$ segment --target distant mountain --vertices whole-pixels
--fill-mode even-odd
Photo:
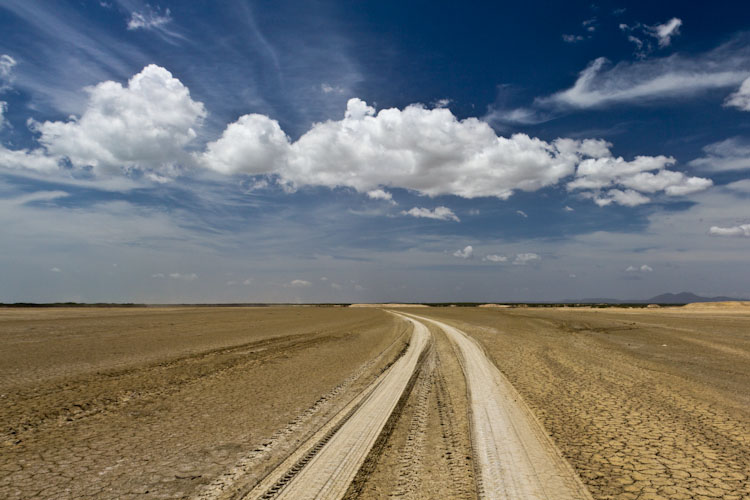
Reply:
[[[651,298],[646,301],[650,303],[673,304],[682,304],[698,302],[713,302],[736,301],[740,301],[745,299],[726,297],[727,296],[707,297],[699,296],[690,292],[682,292],[677,294],[669,293],[665,293]]]
[[[725,297],[727,296],[707,297],[700,296],[690,292],[682,292],[680,293],[664,293],[645,300],[638,299],[630,300],[626,300],[606,298],[586,298],[578,300],[567,300],[563,302],[594,303],[616,304],[631,303],[645,303],[668,304],[683,304],[699,302],[713,302],[736,301],[742,301],[747,299]]]

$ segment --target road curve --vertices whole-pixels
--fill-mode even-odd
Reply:
[[[288,459],[248,494],[244,498],[307,500],[305,499],[341,499],[376,441],[418,366],[419,359],[429,344],[430,333],[426,326],[416,320],[398,315],[413,324],[413,332],[407,351],[363,393],[362,398],[349,406],[353,412],[337,429],[333,428],[323,441],[317,436],[317,443],[307,443],[301,447],[299,458]],[[314,454],[310,456],[310,445],[314,445]]]
[[[592,498],[571,466],[564,458],[511,384],[490,360],[477,342],[461,331],[442,322],[410,314],[414,318],[432,323],[444,331],[457,348],[467,385],[471,411],[472,443],[478,464],[479,487],[480,497],[488,499],[531,499],[567,500]]]

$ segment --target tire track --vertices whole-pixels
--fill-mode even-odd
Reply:
[[[572,468],[564,458],[516,391],[486,355],[478,343],[461,331],[442,322],[410,314],[413,318],[430,322],[444,331],[457,348],[461,364],[465,375],[471,408],[472,441],[477,460],[478,488],[481,498],[494,499],[530,499],[567,500],[592,498]]]
[[[409,427],[407,440],[400,452],[400,459],[396,474],[398,478],[396,487],[389,497],[394,498],[412,498],[418,493],[420,482],[420,476],[423,471],[422,456],[426,438],[428,423],[430,398],[433,392],[434,377],[436,362],[434,348],[429,354],[417,381],[415,396],[416,403],[414,411]]]
[[[304,448],[306,444],[326,437],[319,437],[322,431],[304,433],[304,429],[313,426],[317,422],[333,415],[322,427],[330,430],[338,421],[343,422],[340,415],[350,409],[358,406],[364,391],[345,404],[343,410],[336,411],[337,398],[372,370],[387,357],[393,356],[394,360],[378,368],[378,377],[388,370],[406,351],[407,346],[400,348],[399,345],[410,332],[406,328],[395,340],[376,356],[363,364],[353,373],[330,391],[319,398],[316,402],[287,425],[264,440],[262,445],[241,459],[236,465],[207,485],[193,498],[197,500],[226,500],[246,497],[257,481],[257,476],[253,477],[251,472],[261,467],[263,463],[271,460],[273,453],[294,446],[293,441],[307,443],[296,447]],[[399,349],[394,357],[393,351]],[[276,467],[281,468],[283,464]]]
[[[398,360],[371,385],[340,412],[338,417],[333,419],[262,481],[244,498],[251,499],[285,499],[302,500],[310,498],[323,499],[339,499],[345,495],[358,471],[364,463],[410,383],[421,359],[430,342],[430,332],[424,325],[410,318],[397,314],[413,325],[413,331],[409,346],[403,356]]]

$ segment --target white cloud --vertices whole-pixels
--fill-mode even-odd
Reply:
[[[165,278],[165,275],[162,273],[156,273],[151,275],[152,278]]]
[[[7,90],[10,86],[13,79],[13,69],[17,63],[15,59],[7,54],[2,54],[4,55],[0,55],[0,91]]]
[[[535,253],[520,253],[516,255],[516,256],[513,262],[514,265],[525,265],[530,262],[541,260],[541,257]]]
[[[520,210],[516,210],[516,214],[524,218],[528,218],[528,216],[524,211]]]
[[[299,279],[295,279],[288,284],[289,287],[298,288],[302,288],[309,287],[313,284],[309,281]]]
[[[158,28],[168,23],[172,20],[170,10],[166,9],[162,15],[156,10],[147,5],[145,10],[142,12],[133,11],[127,25],[127,30],[148,29]]]
[[[571,207],[566,205],[564,208],[564,211],[568,212],[572,212],[576,210]]]
[[[750,169],[750,142],[738,137],[734,137],[722,141],[707,145],[703,149],[705,156],[691,161],[689,165],[708,171],[715,171],[713,172],[744,170]]]
[[[737,91],[729,95],[725,101],[724,105],[738,108],[744,111],[750,111],[750,78],[746,78]]]
[[[649,198],[633,190],[629,189],[624,191],[619,189],[612,189],[601,195],[594,195],[593,199],[596,204],[601,207],[607,206],[613,203],[631,207],[640,205],[650,202]]]
[[[442,220],[451,220],[456,222],[460,222],[460,219],[448,208],[443,206],[439,206],[432,210],[426,208],[418,207],[414,207],[407,211],[401,211],[402,215],[408,215],[419,218],[426,218]]]
[[[508,199],[516,190],[533,191],[556,185],[576,174],[568,188],[595,191],[587,197],[602,200],[631,200],[614,191],[605,197],[598,190],[617,187],[650,193],[657,189],[669,195],[690,194],[711,185],[709,179],[689,178],[675,171],[627,177],[624,173],[643,163],[670,164],[674,161],[664,156],[638,157],[631,162],[612,156],[608,141],[559,138],[549,142],[523,134],[501,137],[486,123],[475,118],[458,120],[447,107],[429,109],[417,104],[401,109],[384,109],[377,112],[360,99],[349,99],[343,119],[317,123],[293,143],[276,121],[262,114],[246,114],[227,126],[218,140],[208,143],[202,152],[189,152],[206,112],[202,103],[193,100],[188,89],[165,69],[151,64],[130,79],[126,86],[108,80],[88,89],[88,105],[80,117],[63,121],[31,122],[32,129],[40,134],[41,149],[11,150],[0,146],[0,167],[50,172],[69,162],[75,168],[91,167],[97,177],[119,174],[141,173],[143,179],[163,184],[195,163],[222,174],[252,174],[258,187],[274,181],[289,191],[304,186],[349,187],[374,199],[393,201],[387,187],[403,188],[425,196],[453,195],[466,198],[489,197]],[[401,214],[435,219],[460,221],[448,207],[431,209],[415,207]],[[587,173],[594,165],[607,174]]]
[[[411,105],[403,109],[384,109],[377,113],[362,100],[349,99],[344,119],[316,124],[292,144],[276,121],[261,115],[246,115],[228,126],[221,138],[208,144],[205,154],[195,155],[205,167],[225,173],[265,174],[278,176],[280,182],[293,187],[309,185],[334,187],[343,185],[364,193],[387,186],[404,188],[429,196],[452,194],[467,198],[490,196],[506,199],[516,190],[533,191],[555,184],[573,172],[576,164],[593,150],[598,154],[608,151],[604,141],[561,139],[549,142],[517,133],[509,138],[499,137],[488,124],[475,118],[459,120],[446,108],[427,109],[420,105]]]
[[[5,125],[5,113],[7,110],[7,102],[3,101],[0,101],[0,129],[2,129]]]
[[[563,41],[567,43],[576,43],[584,40],[584,36],[580,35],[563,34],[562,37]]]
[[[344,89],[342,87],[338,86],[334,86],[327,83],[322,83],[320,87],[322,92],[327,93],[325,94],[333,93],[340,94],[344,93]]]
[[[712,226],[709,231],[709,234],[716,236],[735,237],[750,237],[750,224],[742,224],[742,225],[727,227]]]
[[[740,37],[728,43],[705,53],[689,57],[676,54],[667,57],[631,62],[621,62],[611,67],[608,60],[602,57],[595,59],[581,72],[573,86],[550,96],[535,99],[535,105],[539,107],[574,108],[599,108],[618,104],[631,103],[643,105],[660,100],[690,97],[711,90],[737,86],[750,76],[750,51],[746,50],[746,38]]]
[[[494,254],[489,254],[484,257],[483,256],[483,260],[493,262],[505,262],[507,261],[507,257],[502,255]]]
[[[50,269],[51,272],[58,273],[63,272],[58,267],[54,267]]]
[[[468,245],[462,249],[458,250],[453,253],[453,256],[465,259],[470,259],[473,255],[473,247],[470,245]]]
[[[11,169],[26,169],[39,172],[51,172],[59,169],[57,157],[50,156],[41,148],[30,150],[23,149],[19,150],[9,150],[0,144],[0,167]]]
[[[367,196],[371,199],[379,200],[383,200],[391,202],[392,204],[396,204],[392,198],[392,194],[388,192],[381,189],[376,189],[367,192]]]
[[[708,189],[713,184],[709,178],[689,177],[680,172],[666,170],[667,166],[674,165],[676,159],[663,156],[649,157],[639,156],[629,162],[620,157],[609,157],[584,159],[577,168],[575,179],[567,184],[568,190],[587,189],[586,197],[592,198],[600,206],[605,206],[614,202],[622,205],[634,206],[646,203],[651,200],[642,194],[662,192],[669,196],[681,196]],[[598,191],[612,187],[603,195]],[[621,187],[626,189],[616,189]]]
[[[679,30],[682,25],[682,21],[678,18],[673,18],[665,23],[646,27],[647,32],[657,39],[660,47],[665,47],[670,45],[672,37],[680,34]]]
[[[129,80],[127,87],[112,81],[106,81],[88,89],[89,97],[87,108],[80,118],[73,118],[66,122],[59,121],[31,122],[32,129],[41,134],[39,140],[51,157],[67,157],[75,167],[92,166],[95,173],[115,173],[136,168],[171,168],[176,164],[187,159],[185,149],[196,136],[195,127],[199,126],[206,114],[203,104],[192,100],[188,89],[167,70],[155,65],[149,65]]]
[[[197,274],[193,273],[181,273],[175,272],[170,274],[167,276],[171,279],[188,281],[192,281],[198,278]]]
[[[648,265],[644,264],[639,267],[633,266],[634,265],[629,266],[624,270],[627,272],[653,272],[653,268]]]

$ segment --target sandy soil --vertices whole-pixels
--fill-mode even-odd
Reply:
[[[416,316],[419,320],[431,322],[446,333],[452,343],[456,346],[468,389],[471,420],[471,437],[475,456],[477,460],[479,498],[505,500],[522,499],[573,500],[583,500],[591,498],[575,472],[562,456],[517,392],[491,361],[476,340],[446,323]]]
[[[403,349],[408,327],[378,309],[290,308],[173,308],[169,309],[0,309],[0,416],[2,443],[0,450],[0,498],[180,498],[199,493],[233,468],[247,466],[258,476],[279,461],[371,381]]]
[[[475,336],[526,401],[596,499],[668,498],[672,499],[745,498],[750,496],[750,369],[750,315],[717,308],[707,312],[670,308],[645,310],[515,309],[446,308],[429,310],[429,317],[439,318]]]
[[[0,498],[241,498],[278,466],[335,426],[336,418],[368,398],[368,388],[403,356],[412,327],[378,308],[307,308],[0,309]],[[732,308],[720,306],[658,309],[424,308],[403,311],[438,320],[471,335],[504,377],[488,387],[511,383],[505,394],[516,392],[596,499],[750,499],[750,313],[735,304]],[[483,385],[460,366],[471,356],[439,327],[428,323],[433,342],[344,497],[349,499],[490,497],[479,475],[478,447],[469,397]],[[365,413],[381,419],[401,389],[392,389],[390,400]],[[471,364],[493,372],[484,360],[471,358]]]
[[[363,465],[412,379],[426,350],[431,343],[429,329],[419,322],[406,318],[413,328],[408,347],[404,354],[364,391],[361,401],[341,412],[342,425],[332,422],[333,430],[324,429],[301,447],[301,455],[291,457],[258,485],[246,498],[302,500],[306,499],[337,500],[345,496],[358,472]]]

